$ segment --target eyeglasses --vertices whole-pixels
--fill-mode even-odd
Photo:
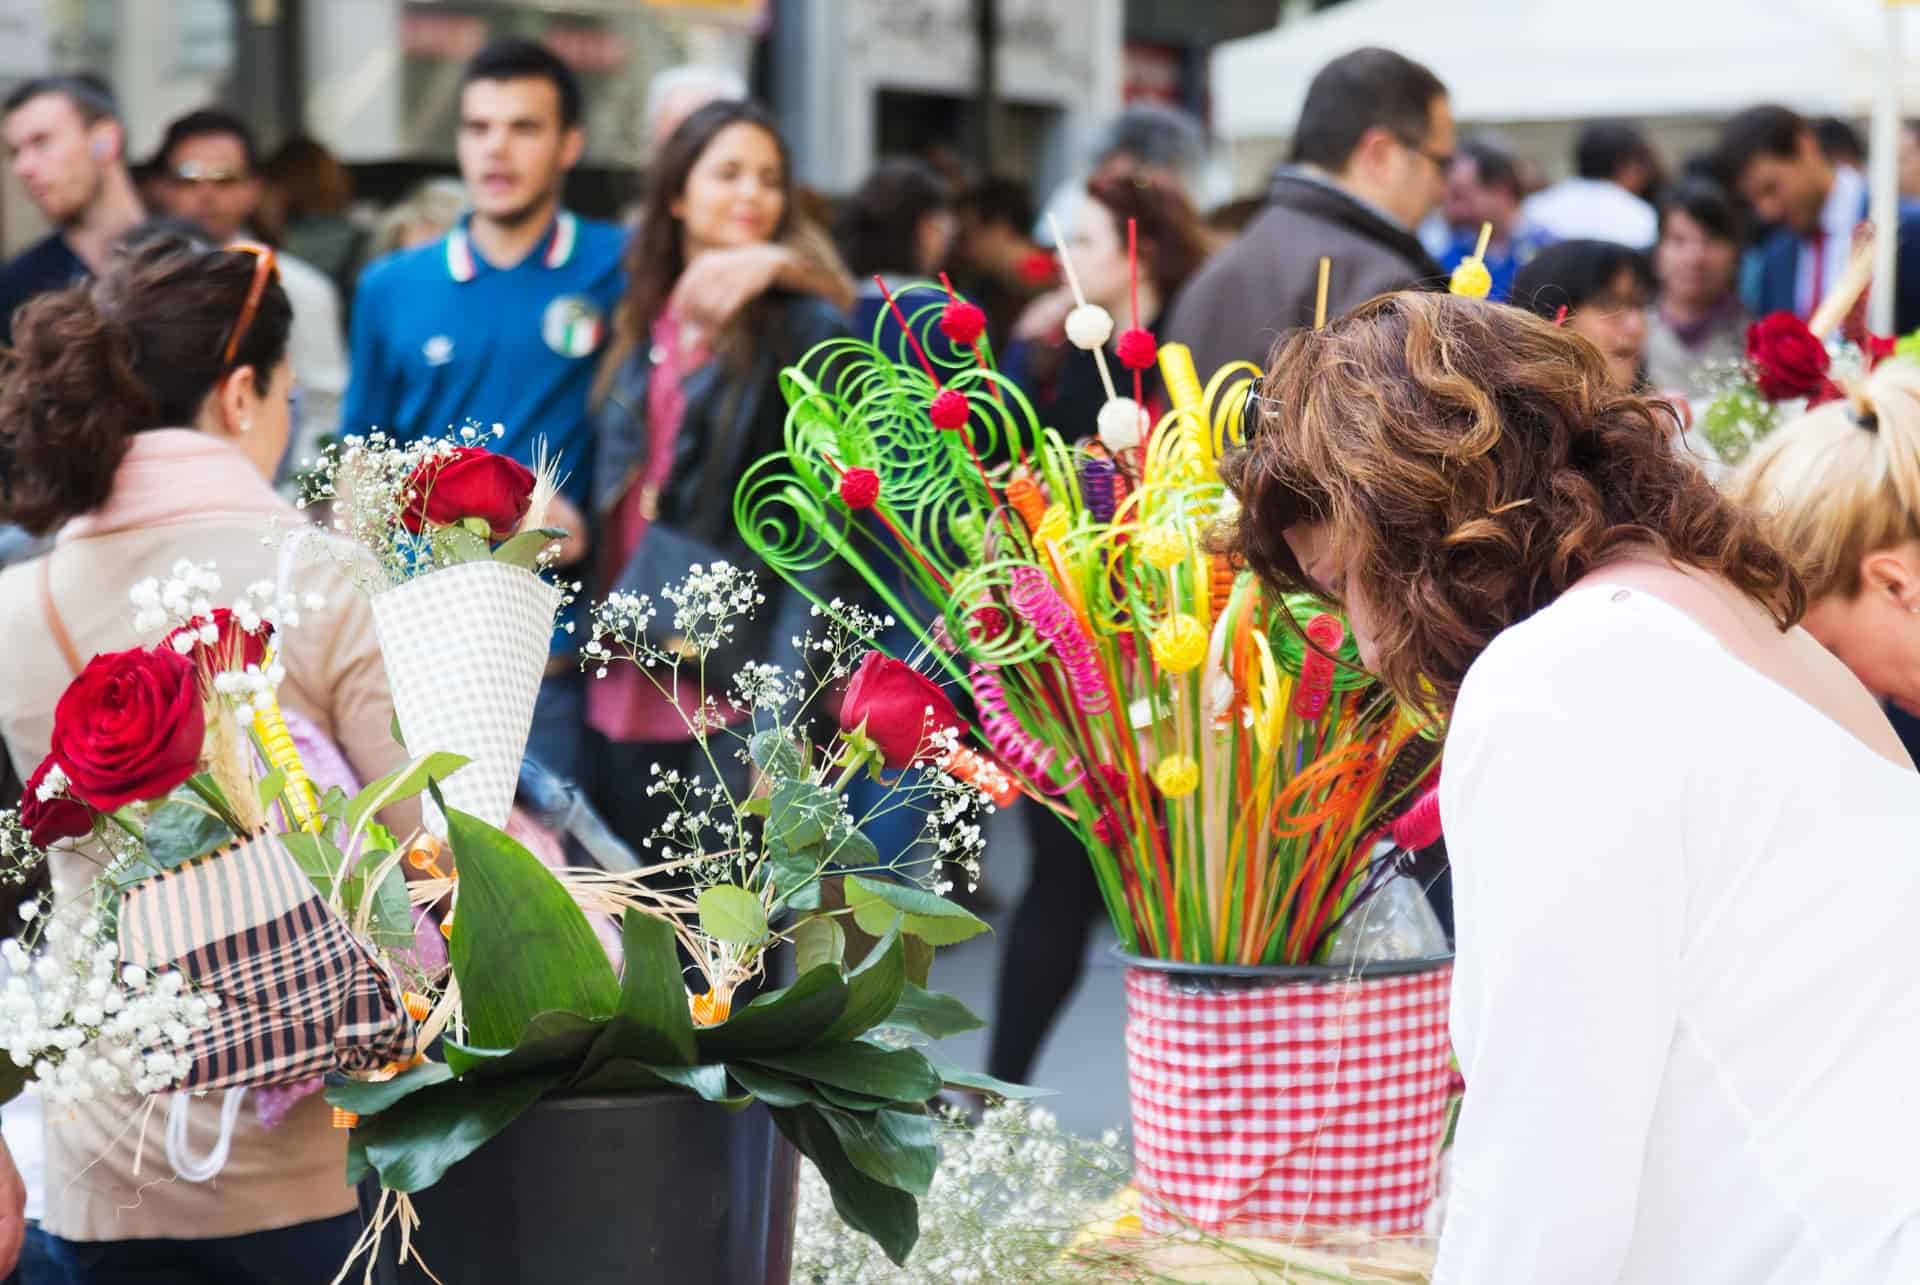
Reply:
[[[170,171],[170,176],[174,181],[187,184],[231,185],[245,180],[248,175],[233,169],[210,166],[195,162],[184,162]]]
[[[251,254],[256,258],[251,284],[224,351],[223,366],[233,365],[240,345],[248,332],[257,314],[266,289],[276,270],[276,253],[271,247],[257,242],[239,241],[226,246],[225,251]]]
[[[1448,175],[1456,157],[1451,153],[1438,153],[1427,150],[1422,142],[1412,140],[1396,135],[1396,140],[1408,150],[1424,158],[1433,164],[1442,176]]]

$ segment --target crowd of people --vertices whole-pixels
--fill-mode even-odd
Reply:
[[[0,391],[0,474],[6,485],[0,609],[17,665],[0,696],[0,728],[16,771],[39,761],[57,691],[85,651],[132,644],[109,586],[178,557],[212,553],[239,580],[237,524],[269,514],[297,522],[280,494],[328,439],[377,427],[403,439],[498,423],[500,451],[560,463],[561,571],[588,584],[582,604],[615,589],[655,594],[697,562],[753,563],[729,503],[743,469],[782,443],[780,371],[822,340],[852,334],[898,348],[898,323],[882,297],[944,273],[984,309],[998,359],[1066,440],[1093,437],[1104,394],[1093,366],[1063,333],[1074,302],[1050,239],[1057,227],[1086,299],[1192,352],[1203,374],[1236,359],[1271,367],[1263,398],[1325,431],[1353,406],[1382,406],[1375,473],[1308,434],[1286,449],[1262,445],[1236,481],[1249,508],[1240,550],[1261,573],[1346,598],[1363,642],[1382,637],[1413,655],[1371,655],[1398,690],[1431,680],[1451,705],[1486,624],[1404,619],[1375,634],[1361,604],[1451,568],[1515,625],[1631,544],[1616,528],[1736,587],[1675,584],[1660,568],[1615,569],[1619,583],[1697,602],[1734,636],[1751,638],[1755,613],[1804,622],[1876,698],[1920,707],[1920,381],[1890,368],[1850,402],[1783,429],[1721,499],[1687,456],[1685,411],[1742,352],[1748,319],[1772,311],[1807,317],[1845,270],[1869,200],[1856,137],[1774,105],[1732,118],[1717,149],[1670,170],[1642,130],[1600,121],[1580,133],[1571,176],[1547,187],[1498,136],[1460,137],[1441,80],[1402,54],[1366,48],[1333,61],[1312,82],[1284,165],[1258,201],[1203,211],[1206,132],[1165,107],[1130,107],[1100,136],[1077,180],[1045,202],[1006,176],[964,174],[936,157],[890,159],[838,203],[800,188],[779,122],[726,73],[688,67],[663,76],[646,106],[652,152],[639,199],[622,225],[578,216],[563,198],[584,146],[582,88],[564,62],[538,43],[503,39],[472,59],[460,90],[459,179],[433,179],[377,219],[354,205],[351,174],[318,142],[296,138],[264,157],[247,122],[213,107],[173,121],[151,161],[136,166],[109,87],[81,74],[30,81],[0,104],[11,167],[53,230],[0,269],[0,334],[14,351]],[[18,1285],[330,1279],[359,1230],[335,1132],[314,1099],[270,1134],[255,1122],[237,1132],[221,1187],[141,1183],[134,1141],[104,1125],[64,1134],[10,1108],[5,1132],[33,1203]],[[1349,569],[1302,523],[1389,521],[1369,494],[1464,416],[1494,438],[1525,409],[1567,443],[1604,419],[1606,448],[1642,489],[1582,517],[1518,455],[1485,460],[1487,519],[1530,504],[1538,520],[1590,521],[1579,559],[1494,573],[1497,551],[1400,562],[1383,545]],[[692,754],[682,716],[636,677],[583,681],[578,632],[556,631],[528,754],[582,787],[621,837],[638,847],[666,819],[640,783]],[[1077,980],[1101,905],[1091,871],[1043,809],[1027,808],[1032,870],[1007,929],[988,1071],[1023,1082]],[[336,741],[362,779],[386,770],[390,705],[365,609],[343,594],[323,647],[289,657],[290,703]],[[1500,1274],[1502,1246],[1565,1229],[1487,1193],[1451,1259],[1458,1281],[1550,1278],[1551,1247],[1528,1240],[1538,1273]],[[1818,662],[1761,647],[1749,660],[1897,764],[1906,758],[1876,711]],[[806,604],[767,574],[767,601],[740,653],[770,659]],[[1888,289],[1903,331],[1920,325],[1920,205]],[[1428,297],[1482,242],[1496,307]],[[1804,582],[1762,552],[1749,515],[1766,511],[1820,568]],[[1542,1172],[1476,1159],[1476,1191],[1537,1186]],[[1524,1155],[1537,1118],[1495,1115],[1479,1128]],[[1443,362],[1489,347],[1449,385],[1410,354],[1432,344]],[[1411,402],[1367,401],[1366,378],[1420,389]],[[1449,498],[1447,544],[1484,539]],[[1903,140],[1902,175],[1920,185],[1920,132]],[[1457,775],[1449,751],[1448,789],[1484,770],[1471,748]],[[1297,337],[1314,326],[1326,258],[1325,339]],[[1425,609],[1468,610],[1441,584]],[[1168,397],[1150,374],[1145,399],[1156,419]]]

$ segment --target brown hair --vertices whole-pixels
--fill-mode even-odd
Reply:
[[[1210,244],[1205,227],[1185,194],[1165,185],[1125,177],[1093,181],[1088,185],[1088,195],[1112,215],[1120,240],[1124,245],[1128,218],[1136,221],[1140,271],[1157,289],[1164,310],[1210,254]]]
[[[178,236],[162,235],[116,251],[101,278],[30,300],[14,318],[15,347],[7,357],[0,399],[0,516],[40,535],[105,504],[132,435],[151,428],[191,426],[217,383],[233,370],[249,366],[263,390],[286,355],[292,309],[276,277],[269,284],[231,364],[222,357],[252,285],[257,258],[251,253],[208,248]]]
[[[1806,592],[1788,560],[1764,538],[1755,519],[1716,491],[1702,473],[1669,446],[1670,408],[1611,389],[1602,360],[1592,346],[1521,309],[1439,294],[1404,292],[1378,297],[1321,330],[1296,333],[1275,346],[1248,444],[1225,459],[1221,471],[1243,506],[1221,541],[1273,584],[1316,592],[1282,536],[1290,527],[1326,521],[1349,585],[1375,614],[1380,675],[1403,700],[1450,711],[1469,666],[1498,633],[1546,606],[1596,566],[1636,547],[1722,577],[1766,606],[1784,629],[1804,614]]]
[[[281,216],[289,222],[316,216],[345,214],[351,206],[354,188],[352,175],[330,150],[312,138],[297,136],[286,141],[263,166],[262,173],[267,183],[276,193]]]
[[[596,381],[593,398],[597,403],[626,359],[644,343],[685,267],[681,222],[671,210],[683,194],[693,168],[722,131],[736,124],[751,124],[772,137],[781,162],[783,209],[772,239],[783,240],[792,226],[796,210],[791,156],[772,116],[761,106],[747,101],[716,101],[692,113],[663,144],[649,172],[639,228],[630,239],[623,263],[629,285],[615,315],[613,335]],[[749,336],[763,327],[765,308],[757,300],[741,310],[716,347],[737,361],[749,355]]]

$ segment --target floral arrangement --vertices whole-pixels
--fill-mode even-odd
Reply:
[[[144,580],[130,592],[141,631],[168,630],[157,645],[94,656],[58,700],[48,757],[32,772],[17,812],[0,813],[0,861],[11,883],[24,882],[60,844],[99,866],[89,885],[59,902],[35,896],[21,905],[22,931],[0,944],[10,975],[1,1003],[7,1064],[0,1068],[0,1100],[33,1079],[51,1101],[82,1101],[113,1093],[153,1094],[227,1075],[233,1084],[293,1079],[284,1066],[251,1080],[250,1068],[218,1069],[218,1030],[257,1024],[257,994],[192,950],[139,952],[129,934],[164,913],[167,880],[239,861],[271,863],[272,855],[241,855],[246,847],[305,824],[310,832],[284,836],[287,843],[319,843],[318,807],[274,695],[283,673],[273,654],[279,630],[298,624],[301,607],[266,583],[251,586],[228,607],[211,606],[221,582],[210,566],[181,562],[166,581]],[[396,886],[376,896],[364,874],[328,887],[334,908],[366,925],[383,902],[388,912],[375,926],[413,941],[404,892]],[[413,1026],[395,1002],[391,1018],[364,1048],[410,1050]],[[372,963],[370,946],[349,940],[343,925],[323,948]],[[353,1048],[309,1049],[317,1066],[363,1063]],[[322,1009],[333,997],[309,996]]]
[[[736,518],[756,551],[804,592],[813,571],[836,560],[858,572],[973,702],[979,737],[1031,801],[1058,813],[1084,843],[1125,950],[1165,959],[1256,964],[1317,962],[1356,898],[1379,887],[1373,841],[1432,784],[1438,751],[1431,719],[1396,707],[1362,672],[1342,620],[1307,598],[1278,599],[1206,546],[1210,530],[1232,505],[1216,460],[1241,437],[1240,417],[1259,372],[1244,363],[1221,370],[1203,390],[1187,351],[1134,326],[1119,337],[1117,356],[1134,373],[1158,363],[1174,406],[1157,424],[1112,379],[1103,350],[1115,327],[1104,310],[1082,303],[1067,320],[1067,336],[1098,359],[1109,394],[1095,442],[1071,446],[1040,424],[1027,397],[994,368],[981,340],[977,309],[949,292],[908,314],[889,296],[902,337],[896,354],[853,340],[821,345],[783,375],[789,410],[785,451],[758,462],[736,491]]]
[[[797,668],[755,662],[710,691],[705,662],[762,602],[751,574],[719,563],[694,569],[660,604],[620,594],[597,607],[583,660],[597,673],[630,663],[681,709],[705,770],[690,774],[657,770],[646,790],[672,804],[639,872],[550,871],[498,829],[447,806],[448,871],[431,855],[411,894],[417,903],[450,897],[450,975],[443,986],[445,1061],[424,1061],[394,1078],[334,1085],[328,1097],[351,1124],[349,1178],[377,1177],[385,1192],[363,1250],[391,1225],[412,1226],[411,1198],[547,1094],[683,1091],[733,1109],[758,1100],[823,1177],[841,1217],[901,1262],[918,1238],[917,1199],[927,1193],[939,1160],[931,1102],[946,1085],[1011,1096],[1025,1091],[942,1063],[914,1044],[981,1025],[959,1002],[926,989],[933,950],[986,930],[979,918],[940,895],[943,863],[977,872],[983,793],[938,767],[952,757],[961,721],[937,688],[896,660],[865,654],[860,638],[885,623],[841,603],[820,611],[821,631],[799,640]],[[924,841],[918,854],[884,864],[861,826],[880,810],[920,812]],[[771,953],[791,948],[798,980],[740,1003],[742,988],[765,975]],[[616,973],[587,916],[618,915],[625,968]],[[889,783],[880,803],[855,816],[844,791],[863,772]],[[817,731],[826,694],[851,678],[834,722]],[[691,991],[682,975],[682,956],[701,977]]]
[[[1803,320],[1783,311],[1760,319],[1748,328],[1745,360],[1719,372],[1715,393],[1700,419],[1702,433],[1718,457],[1730,466],[1738,463],[1793,412],[1846,396],[1845,387],[1897,351],[1895,342],[1860,331],[1856,341],[1844,338],[1824,342]]]

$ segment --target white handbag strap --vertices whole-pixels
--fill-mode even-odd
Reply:
[[[214,1147],[205,1157],[193,1157],[189,1147],[187,1126],[191,1095],[183,1092],[173,1093],[169,1109],[166,1137],[166,1157],[179,1178],[192,1183],[204,1183],[218,1176],[228,1160],[233,1134],[246,1089],[240,1087],[228,1089],[221,1108],[219,1132]]]

